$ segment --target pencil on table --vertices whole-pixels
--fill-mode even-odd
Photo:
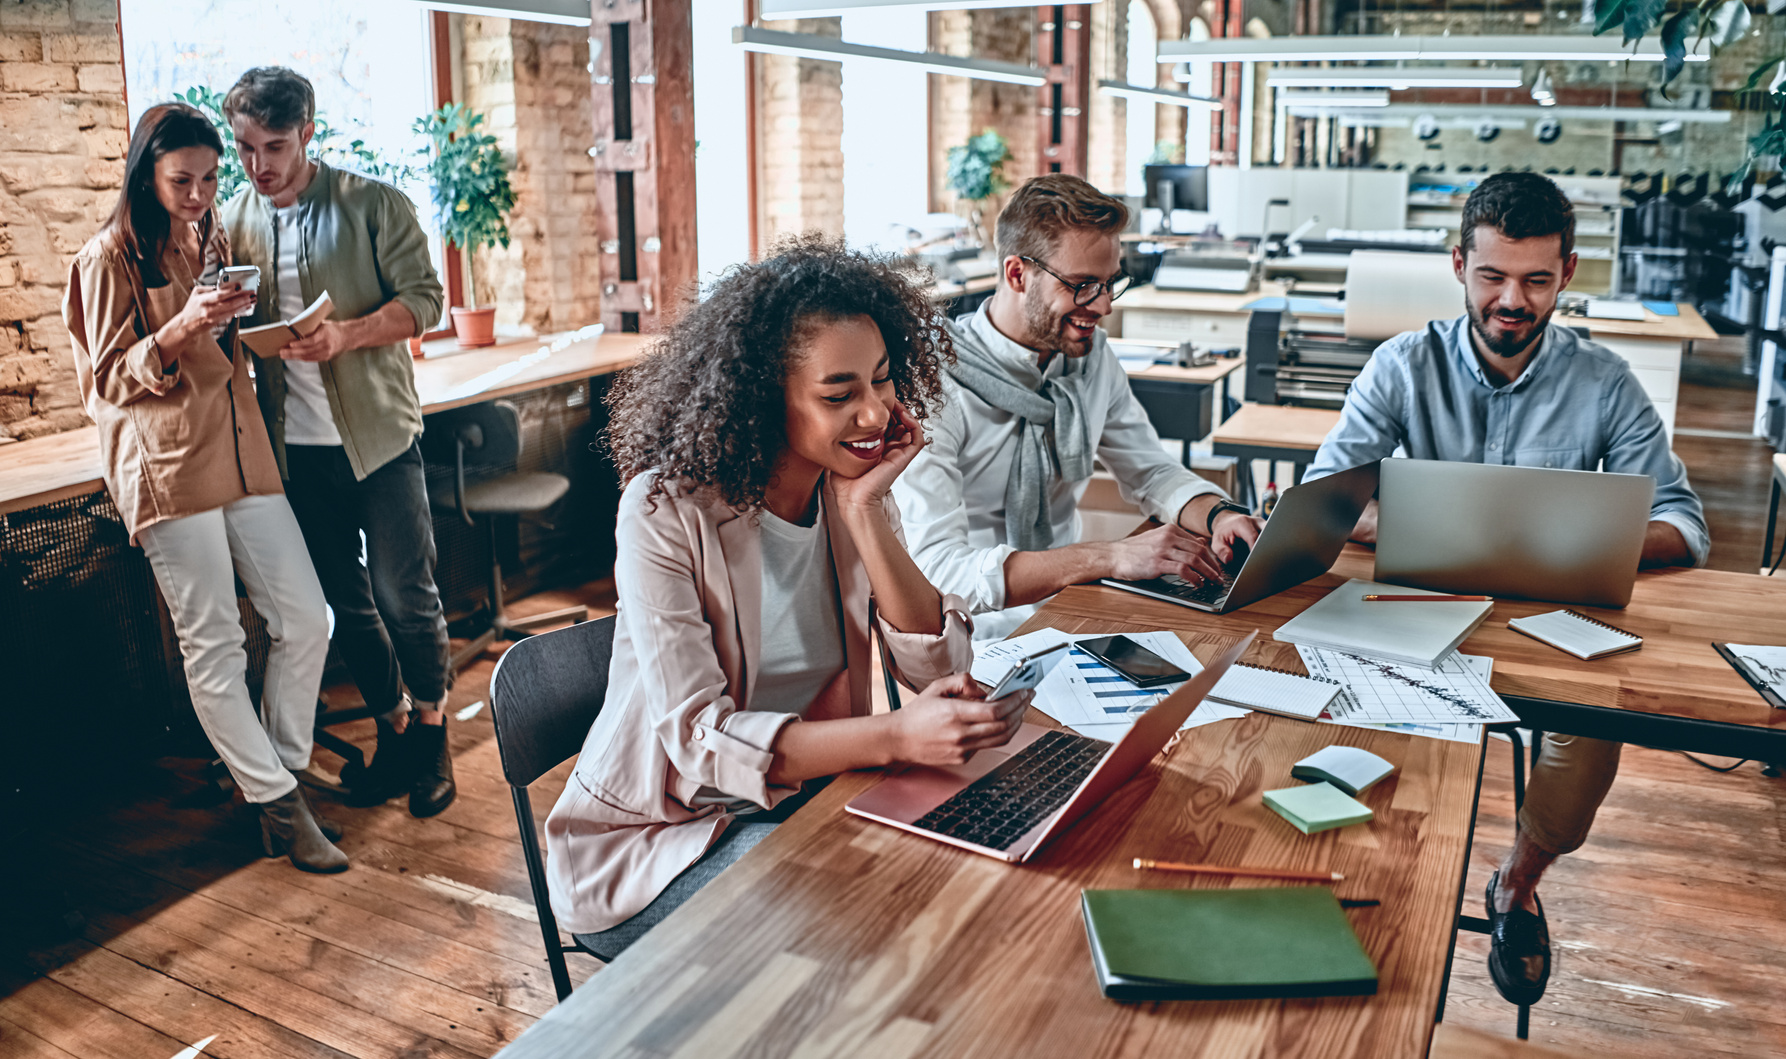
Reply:
[[[1207,864],[1188,864],[1134,857],[1133,864],[1135,868],[1198,874],[1242,876],[1313,882],[1341,882],[1346,876],[1337,872],[1316,872],[1285,869],[1228,866]]]

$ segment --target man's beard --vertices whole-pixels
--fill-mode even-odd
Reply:
[[[1026,293],[1022,301],[1024,323],[1027,339],[1023,344],[1032,348],[1062,353],[1070,357],[1082,356],[1089,352],[1092,341],[1090,337],[1081,339],[1068,333],[1067,316],[1057,316],[1043,297]]]
[[[1466,306],[1472,329],[1481,342],[1484,348],[1501,357],[1510,358],[1518,356],[1532,346],[1544,332],[1554,311],[1554,307],[1540,318],[1529,312],[1524,312],[1518,322],[1537,321],[1530,331],[1522,337],[1517,332],[1505,331],[1498,338],[1493,336],[1489,329],[1490,315],[1466,300]]]

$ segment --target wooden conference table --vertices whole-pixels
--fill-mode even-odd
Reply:
[[[593,338],[559,335],[505,341],[488,348],[460,351],[452,338],[424,344],[424,357],[415,361],[416,386],[424,415],[610,373],[634,364],[642,354],[650,335],[605,333]],[[101,462],[96,428],[88,427],[0,447],[0,515],[102,490]]]
[[[847,816],[842,805],[874,781],[874,773],[848,773],[502,1053],[506,1059],[558,1056],[1158,1056],[1425,1056],[1444,994],[1484,747],[1254,715],[1198,728],[1026,866],[1014,867]],[[1102,999],[1093,980],[1078,907],[1080,888],[1229,885],[1131,869],[1133,856],[1340,870],[1349,876],[1336,893],[1380,899],[1382,907],[1348,912],[1382,977],[1375,997],[1215,1003],[1120,1004]],[[1647,637],[1643,650],[1586,663],[1506,629],[1506,620],[1555,606],[1504,600],[1463,649],[1496,657],[1493,685],[1512,701],[1574,702],[1634,726],[1654,724],[1689,733],[1709,726],[1759,741],[1786,737],[1786,711],[1773,711],[1710,649],[1712,638],[1786,642],[1786,585],[1752,575],[1678,569],[1644,574],[1626,612],[1586,610]],[[1371,553],[1351,545],[1330,574],[1229,615],[1212,616],[1100,587],[1078,586],[1060,593],[1032,622],[1081,632],[1176,628],[1203,658],[1255,627],[1265,633],[1246,660],[1299,668],[1293,649],[1267,639],[1273,629],[1349,577],[1371,575]],[[1376,820],[1314,837],[1302,837],[1261,806],[1260,791],[1288,784],[1291,762],[1334,741],[1363,746],[1397,763],[1398,772],[1363,795]]]

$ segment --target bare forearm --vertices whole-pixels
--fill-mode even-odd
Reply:
[[[415,334],[416,324],[414,316],[399,302],[391,301],[365,316],[352,320],[338,322],[343,330],[348,350],[361,349],[392,345],[406,340]]]
[[[1210,536],[1209,530],[1210,512],[1222,498],[1218,493],[1205,493],[1194,497],[1181,508],[1176,520],[1178,525],[1186,531],[1202,537]]]
[[[1100,542],[1086,542],[1043,551],[1013,553],[1005,560],[1006,606],[1016,606],[1040,601],[1070,585],[1094,581],[1111,573],[1112,561],[1109,546]]]
[[[885,766],[898,760],[895,714],[814,721],[797,721],[784,725],[772,748],[773,761],[767,774],[770,784],[785,786],[854,769]]]
[[[1694,559],[1684,537],[1676,526],[1664,521],[1650,521],[1647,526],[1640,563],[1644,568],[1678,565],[1693,566]]]
[[[901,632],[939,636],[944,629],[940,594],[925,576],[896,537],[883,511],[875,508],[864,511],[845,511],[844,517],[869,578],[876,604],[883,619]]]

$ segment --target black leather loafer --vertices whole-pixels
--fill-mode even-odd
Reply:
[[[1552,969],[1552,956],[1547,924],[1541,902],[1537,902],[1540,911],[1535,915],[1516,904],[1505,914],[1495,910],[1498,875],[1497,871],[1489,880],[1486,892],[1486,909],[1490,927],[1491,950],[1487,964],[1499,993],[1512,1004],[1533,1005],[1543,996]]]

